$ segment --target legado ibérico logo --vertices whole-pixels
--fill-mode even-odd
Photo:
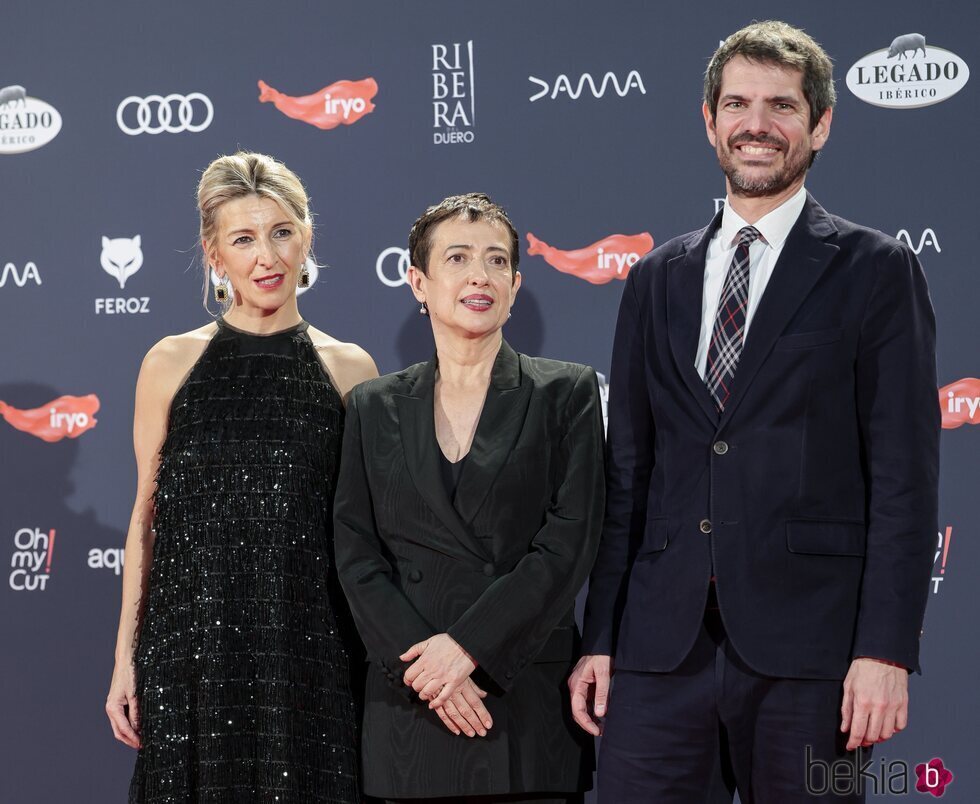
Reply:
[[[263,81],[258,81],[260,103],[270,102],[283,114],[290,118],[302,121],[324,130],[329,130],[341,125],[353,125],[376,108],[372,101],[378,91],[378,83],[370,77],[358,81],[341,80],[331,84],[310,95],[294,97],[278,91]]]
[[[56,532],[53,528],[46,532],[34,526],[34,528],[20,528],[14,533],[9,585],[13,591],[45,591],[47,582],[51,574],[52,558],[55,544]]]
[[[583,248],[567,251],[552,247],[532,234],[526,234],[529,244],[528,255],[541,255],[547,263],[561,272],[572,274],[593,284],[605,284],[614,279],[625,280],[631,267],[645,254],[654,248],[653,236],[646,232],[631,236],[619,234],[612,235]]]
[[[969,78],[970,71],[965,61],[951,51],[927,44],[924,36],[918,32],[895,37],[890,46],[870,53],[858,60],[849,70],[846,77],[847,86],[858,98],[872,105],[888,108],[921,108],[947,100],[964,87]]]
[[[60,132],[62,125],[62,119],[59,112],[52,106],[44,101],[28,96],[24,87],[19,85],[10,85],[0,88],[0,154],[16,154],[28,152],[42,147],[52,141]]]
[[[96,426],[97,422],[94,414],[100,409],[100,401],[94,393],[84,396],[62,396],[46,404],[34,409],[18,409],[0,400],[0,416],[16,429],[30,434],[46,442],[58,442],[65,438],[76,438]]]
[[[974,378],[964,378],[939,389],[939,400],[942,416],[942,429],[956,429],[965,424],[980,424],[980,379]]]

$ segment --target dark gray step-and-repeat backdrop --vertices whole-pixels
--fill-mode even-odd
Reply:
[[[977,164],[978,11],[971,2],[930,5],[908,0],[856,4],[583,2],[283,2],[57,3],[4,3],[0,80],[0,556],[6,565],[0,622],[2,803],[123,801],[135,754],[113,740],[102,709],[111,672],[125,534],[136,485],[131,440],[134,384],[143,354],[159,337],[205,324],[194,190],[199,173],[214,156],[242,147],[275,154],[306,180],[316,214],[318,278],[299,303],[305,317],[322,329],[366,348],[385,372],[428,357],[432,338],[404,283],[408,227],[425,206],[449,194],[482,189],[506,206],[522,234],[524,283],[505,335],[519,351],[588,363],[606,375],[622,282],[634,261],[655,244],[706,224],[724,193],[722,176],[704,134],[700,110],[701,74],[720,39],[753,19],[781,18],[808,29],[835,59],[839,99],[830,140],[807,185],[828,210],[908,241],[925,267],[937,313],[943,433],[941,519],[936,524],[936,559],[923,639],[923,676],[911,679],[911,728],[879,749],[869,773],[886,782],[904,767],[908,798],[917,799],[915,765],[938,757],[955,776],[943,798],[957,802],[980,801],[980,770],[976,767],[977,677],[978,468],[980,385],[976,347],[978,227],[973,213]]]

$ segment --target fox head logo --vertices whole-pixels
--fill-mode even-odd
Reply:
[[[141,248],[141,236],[137,235],[132,238],[116,238],[112,239],[102,236],[101,265],[105,271],[119,281],[120,289],[124,288],[126,280],[138,271],[143,263],[143,254]]]

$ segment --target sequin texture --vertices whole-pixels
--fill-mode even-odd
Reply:
[[[239,332],[223,322],[173,401],[157,481],[154,527],[156,533],[146,606],[136,654],[137,694],[141,707],[141,747],[130,791],[130,803],[160,804],[270,802],[358,802],[356,723],[352,670],[359,649],[332,565],[332,500],[338,466],[344,412],[341,399],[324,372],[304,325],[265,337]]]

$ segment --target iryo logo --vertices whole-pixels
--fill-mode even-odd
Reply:
[[[630,236],[619,234],[612,235],[583,248],[569,251],[554,248],[528,232],[528,255],[541,255],[548,264],[562,272],[572,274],[593,284],[605,284],[614,279],[625,280],[631,267],[645,254],[654,248],[654,240],[648,232]]]
[[[0,400],[0,415],[14,428],[30,434],[47,442],[56,442],[66,438],[76,438],[96,425],[95,413],[99,410],[100,402],[95,393],[83,397],[71,396],[62,396],[40,407],[32,409],[17,409]]]
[[[340,125],[352,125],[377,108],[371,101],[378,93],[378,84],[373,78],[369,77],[358,81],[341,80],[333,83],[310,95],[295,97],[287,95],[271,87],[262,80],[257,81],[260,92],[259,101],[272,103],[282,113],[288,117],[305,122],[323,130],[333,129]]]
[[[939,389],[939,400],[942,416],[942,429],[956,429],[965,424],[980,424],[980,379],[972,378],[965,378]]]
[[[21,528],[15,532],[13,542],[14,548],[11,560],[12,569],[9,578],[9,587],[15,591],[44,591],[51,572],[51,566],[56,534],[54,529],[44,532],[36,528]]]

